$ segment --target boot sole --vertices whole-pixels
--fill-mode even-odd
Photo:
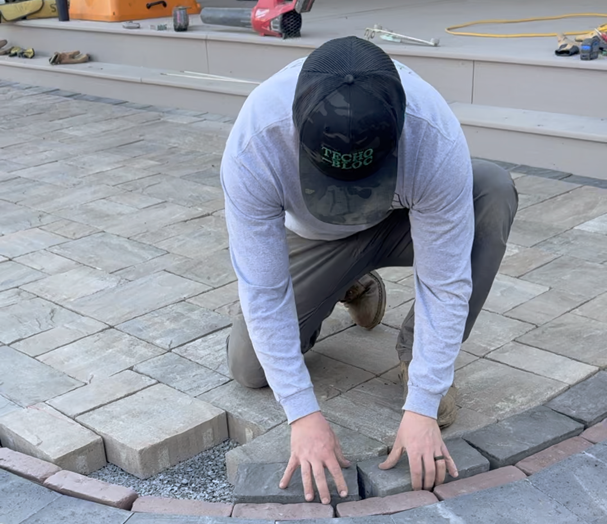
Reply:
[[[382,320],[385,313],[387,300],[386,295],[386,291],[384,282],[376,271],[370,271],[369,276],[375,280],[378,286],[379,292],[379,308],[375,317],[369,326],[365,326],[365,329],[371,330],[381,323]]]

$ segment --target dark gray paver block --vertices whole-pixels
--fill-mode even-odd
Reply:
[[[243,519],[227,517],[214,517],[194,516],[172,515],[158,515],[142,513],[136,513],[128,520],[128,524],[273,524],[272,520],[265,520]]]
[[[271,464],[243,464],[239,466],[234,489],[233,500],[234,504],[245,503],[278,503],[285,504],[306,502],[299,468],[293,475],[289,487],[285,489],[280,489],[279,484],[287,465],[286,463],[273,463]],[[326,469],[327,481],[331,496],[331,503],[334,507],[338,503],[355,501],[360,500],[357,470],[355,466],[342,470],[348,489],[348,497],[342,498],[338,495],[336,487],[330,474]],[[314,502],[320,502],[319,495],[316,492]]]
[[[577,518],[572,512],[555,500],[536,489],[526,480],[516,482],[454,498],[442,503],[439,513],[448,518],[448,522],[464,522],[468,524],[504,524],[508,523],[525,524],[549,523],[554,524],[585,524],[582,520]],[[394,518],[395,524],[407,521],[400,521]]]
[[[570,389],[548,403],[547,406],[556,411],[581,422],[587,426],[591,426],[599,422],[607,417],[607,371],[601,371],[592,377],[574,386]]]
[[[383,497],[412,490],[411,474],[407,457],[403,456],[395,468],[388,470],[382,470],[377,466],[385,461],[386,457],[380,457],[369,459],[358,464],[359,480],[362,498],[377,497]],[[445,482],[464,479],[489,470],[489,461],[475,449],[462,439],[454,439],[445,443],[458,469],[459,476],[456,480],[447,473]]]
[[[489,459],[492,468],[499,468],[514,464],[523,459],[562,441],[578,435],[584,430],[583,425],[548,408],[540,406],[496,423],[466,435],[465,439]]]
[[[16,524],[20,523],[52,502],[60,496],[55,492],[0,469],[0,521],[4,524]]]
[[[607,491],[606,487],[607,471],[607,446],[600,444],[589,449],[584,453],[573,456],[529,477],[529,481],[539,490],[565,506],[576,515],[587,522],[592,522],[601,518],[607,518]],[[598,456],[603,450],[605,455],[602,459]]]
[[[356,517],[352,518],[348,517],[344,518],[320,519],[308,519],[296,520],[297,524],[394,524],[394,522],[390,516],[384,515],[378,515],[376,516]],[[292,524],[293,521],[278,520],[275,524]]]
[[[130,512],[80,499],[65,496],[61,496],[28,519],[22,524],[73,524],[77,522],[87,522],[93,524],[123,524],[132,516]]]

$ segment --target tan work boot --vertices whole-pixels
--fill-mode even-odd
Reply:
[[[445,396],[441,400],[437,416],[437,421],[440,429],[444,429],[452,425],[456,421],[458,408],[456,404],[457,394],[457,388],[452,385]],[[403,383],[405,402],[408,392],[408,369],[409,363],[401,361],[399,377]]]
[[[49,60],[50,65],[73,64],[79,64],[88,62],[90,60],[90,56],[87,54],[81,54],[80,51],[73,51],[69,52],[55,52]]]
[[[343,301],[342,301],[349,312],[352,319],[357,325],[369,330],[377,326],[381,321],[384,315],[386,307],[386,293],[385,286],[381,278],[377,272],[373,271],[358,280],[348,291]]]

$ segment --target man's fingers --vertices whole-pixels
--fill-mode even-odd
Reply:
[[[324,465],[321,463],[315,463],[312,465],[314,477],[319,494],[322,504],[329,504],[331,500],[324,469]]]
[[[395,467],[398,462],[402,456],[404,449],[400,446],[395,446],[385,461],[379,465],[379,468],[385,470]]]
[[[327,462],[327,468],[331,474],[334,480],[337,490],[338,494],[342,497],[346,497],[348,493],[348,489],[340,466],[338,462],[333,460]]]
[[[445,458],[446,467],[449,473],[453,478],[457,478],[459,475],[457,467],[448,450],[444,444],[443,446],[442,454],[446,457]]]
[[[346,459],[343,453],[339,440],[335,436],[336,449],[336,453],[337,459],[341,467],[346,468],[347,468],[351,465],[350,461]]]
[[[314,488],[312,478],[311,470],[311,466],[309,462],[306,461],[301,463],[301,474],[305,497],[308,502],[311,502],[314,498]]]
[[[444,459],[436,460],[435,463],[436,476],[434,485],[437,486],[443,484],[445,479],[446,473],[446,458]],[[438,452],[434,455],[439,456],[443,454],[442,452]]]
[[[424,467],[424,473],[423,486],[425,490],[431,490],[434,486],[436,478],[436,467],[437,465],[434,459],[434,453],[425,453],[422,459]]]
[[[422,456],[420,455],[413,456],[409,454],[409,461],[412,483],[412,487],[414,491],[422,490],[423,467],[422,460]]]
[[[291,458],[286,468],[283,476],[278,486],[282,489],[286,489],[290,482],[293,474],[299,465],[297,460],[292,457]]]

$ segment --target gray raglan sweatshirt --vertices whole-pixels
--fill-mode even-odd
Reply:
[[[298,75],[304,59],[294,62],[256,88],[244,105],[229,137],[221,167],[221,177],[226,199],[226,216],[232,261],[237,275],[242,310],[254,348],[275,396],[284,409],[290,423],[319,409],[312,383],[301,352],[298,322],[289,267],[285,227],[304,238],[323,240],[340,239],[376,225],[351,226],[331,225],[318,221],[307,210],[303,201],[298,176],[298,140],[292,117],[292,106]],[[452,383],[455,361],[461,345],[471,291],[470,255],[474,231],[471,160],[467,144],[459,123],[445,101],[431,86],[402,64],[395,62],[407,96],[407,109],[399,156],[399,177],[393,208],[408,208],[415,255],[415,332],[412,363],[409,368],[409,392],[403,409],[436,418],[440,400]]]

